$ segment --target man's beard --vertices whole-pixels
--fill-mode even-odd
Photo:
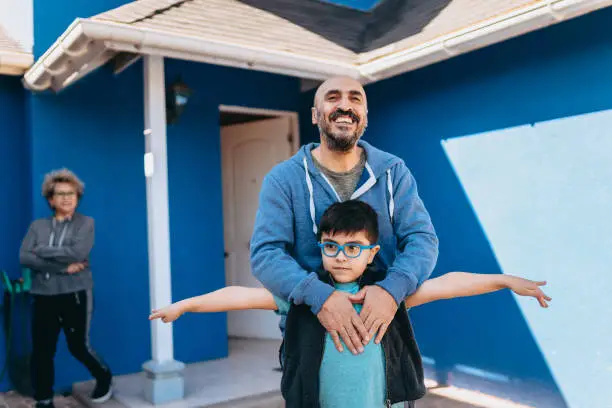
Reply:
[[[334,114],[330,115],[330,121],[326,120],[323,114],[319,114],[318,122],[318,126],[320,133],[323,137],[323,140],[327,146],[331,151],[342,152],[348,152],[354,147],[365,131],[366,126],[359,127],[359,120],[357,117],[357,128],[351,133],[341,131],[334,133],[332,130],[332,121]]]

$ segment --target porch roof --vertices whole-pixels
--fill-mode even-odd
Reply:
[[[5,29],[0,24],[0,74],[7,75],[23,75],[32,64],[33,62],[33,55],[20,45],[18,41],[9,36]]]
[[[60,90],[98,67],[111,61],[118,73],[141,55],[156,55],[283,74],[309,79],[322,80],[334,75],[349,75],[367,83],[396,75],[529,32],[612,4],[612,0],[427,0],[384,0],[371,11],[363,12],[315,0],[139,0],[89,18],[75,20],[25,75],[25,85],[34,90]]]

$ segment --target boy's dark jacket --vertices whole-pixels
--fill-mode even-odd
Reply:
[[[307,305],[291,305],[287,317],[283,347],[284,359],[281,389],[287,408],[319,408],[319,372],[323,355],[326,331]],[[383,348],[386,361],[386,378],[387,406],[398,402],[418,400],[426,393],[421,357],[404,303],[402,301],[381,343]],[[384,272],[369,266],[360,280],[360,287],[372,284],[384,278]],[[319,273],[321,280],[329,280],[328,273]]]

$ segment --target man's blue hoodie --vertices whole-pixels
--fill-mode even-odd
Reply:
[[[317,227],[322,213],[332,204],[341,200],[332,185],[313,163],[311,152],[318,144],[310,144],[303,147],[290,159],[275,166],[266,176],[263,182],[251,245],[251,264],[254,275],[275,295],[296,304],[307,304],[316,315],[334,290],[332,286],[319,280],[316,273],[322,266],[321,254],[316,240]],[[412,294],[421,283],[429,277],[436,263],[438,254],[438,240],[428,213],[418,195],[416,183],[411,173],[400,158],[377,149],[362,140],[357,144],[365,149],[367,160],[362,176],[351,199],[358,199],[371,205],[378,213],[380,251],[375,259],[379,266],[388,272],[386,278],[378,284],[392,295],[398,304],[408,295]]]

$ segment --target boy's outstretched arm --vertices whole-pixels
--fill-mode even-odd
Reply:
[[[496,274],[480,274],[461,272],[451,272],[441,276],[425,281],[413,295],[407,297],[405,302],[407,307],[412,307],[442,299],[446,299],[479,295],[496,291],[507,288],[519,295],[524,296],[530,296],[536,298],[541,306],[545,308],[548,307],[547,301],[553,300],[543,292],[540,287],[547,283],[544,281],[537,282],[510,275]]]
[[[158,310],[153,310],[148,320],[160,319],[166,323],[172,322],[177,319],[183,314],[187,312],[198,313],[222,312],[234,310],[265,309],[263,310],[277,310],[277,305],[271,293],[267,290],[263,288],[252,288],[236,286],[229,286],[210,293],[190,298],[177,302]]]

